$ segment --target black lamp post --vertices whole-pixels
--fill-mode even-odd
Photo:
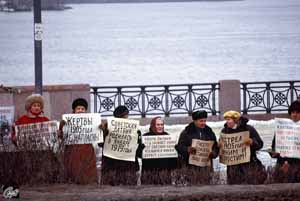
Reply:
[[[35,68],[35,93],[41,94],[42,95],[43,88],[42,77],[42,34],[43,34],[41,18],[41,0],[33,0],[34,16],[34,48]]]

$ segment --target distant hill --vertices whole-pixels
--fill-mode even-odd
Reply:
[[[126,3],[135,2],[139,3],[148,2],[182,2],[199,1],[241,1],[239,0],[64,0],[64,3],[68,4],[77,3]]]

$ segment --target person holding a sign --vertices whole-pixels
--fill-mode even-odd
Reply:
[[[241,116],[239,112],[233,111],[229,111],[224,113],[224,118],[226,122],[223,129],[222,129],[219,143],[220,151],[220,162],[226,164],[227,164],[227,184],[238,184],[243,183],[260,184],[264,182],[266,178],[266,174],[265,169],[261,162],[256,155],[256,151],[260,150],[263,146],[263,142],[255,128],[247,124],[248,120],[247,118]]]
[[[111,185],[137,185],[137,171],[139,170],[139,166],[137,158],[141,156],[142,150],[144,146],[141,143],[141,132],[137,129],[139,121],[131,120],[128,119],[129,111],[126,106],[120,105],[114,110],[113,114],[115,118],[108,118],[108,123],[103,125],[102,127],[104,135],[104,144],[102,162],[102,174],[101,183]]]
[[[213,169],[212,160],[218,156],[219,150],[215,134],[211,128],[206,124],[207,112],[203,110],[199,110],[192,113],[193,122],[191,123],[181,132],[178,143],[175,147],[178,152],[179,156],[182,157],[188,170],[187,174],[192,173],[195,175],[190,175],[188,179],[192,183],[209,183],[210,179],[210,174]],[[195,162],[195,157],[193,156],[198,156],[198,162]],[[191,181],[194,179],[199,181]]]
[[[49,121],[50,121],[43,113],[44,103],[44,99],[41,95],[37,94],[33,94],[29,96],[28,96],[25,101],[25,106],[26,114],[25,114],[18,119],[15,123],[15,125],[27,124],[44,122]]]
[[[156,117],[151,120],[149,131],[142,136],[142,140],[145,145],[145,148],[143,153],[142,166],[142,178],[141,180],[142,184],[171,184],[171,171],[177,168],[177,154],[174,148],[176,141],[170,134],[164,131],[164,120],[160,117]],[[144,153],[148,151],[151,153]]]
[[[35,140],[32,140],[30,144],[26,144],[25,149],[21,148],[20,139],[17,133],[23,133],[22,128],[23,125],[31,125],[28,130],[33,132],[35,129],[29,129],[34,127],[36,124],[50,121],[48,117],[44,116],[43,112],[44,104],[44,99],[41,95],[37,94],[32,94],[26,98],[25,103],[25,107],[26,113],[18,119],[15,123],[13,127],[12,139],[19,149],[21,149],[20,156],[18,163],[20,163],[16,167],[20,174],[24,176],[22,179],[24,183],[37,179],[39,175],[45,176],[41,178],[36,182],[55,182],[58,174],[59,164],[55,155],[52,150],[37,150],[31,151],[37,146]],[[28,135],[33,134],[40,134],[38,133],[28,133]]]
[[[290,182],[288,183],[300,182],[300,155],[298,155],[298,158],[294,157],[285,157],[281,156],[279,152],[276,149],[276,137],[275,139],[276,133],[275,135],[272,142],[272,150],[270,153],[271,157],[276,158],[277,158],[277,161],[274,174],[274,180],[277,182]],[[288,113],[290,117],[290,118],[293,122],[292,125],[299,124],[300,124],[300,100],[295,100],[297,101],[292,102],[288,109]],[[298,132],[298,135],[300,139],[300,132]],[[296,144],[295,140],[292,144]],[[287,131],[288,129],[282,128],[286,130],[283,131]],[[287,138],[287,135],[283,137]],[[290,131],[293,128],[289,129]]]
[[[64,152],[64,158],[65,172],[67,179],[73,182],[80,184],[96,183],[98,181],[96,163],[96,157],[94,149],[92,144],[69,144],[65,145]],[[79,114],[86,113],[88,108],[88,102],[82,98],[78,98],[73,101],[72,105],[72,109],[74,114]],[[63,128],[68,123],[63,120],[60,123],[59,129],[60,137],[64,140],[68,140],[68,136],[64,136]],[[67,133],[64,134],[67,135]]]

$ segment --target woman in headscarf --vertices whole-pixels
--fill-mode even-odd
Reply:
[[[177,158],[153,158],[149,159],[142,159],[142,181],[141,179],[142,184],[171,184],[171,171],[174,170],[177,166]],[[149,131],[142,136],[156,136],[169,135],[168,133],[164,131],[164,122],[162,118],[160,117],[156,117],[151,120]]]

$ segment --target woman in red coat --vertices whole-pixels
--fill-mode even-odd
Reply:
[[[57,181],[58,177],[58,171],[59,165],[56,156],[52,150],[35,150],[31,149],[31,145],[26,147],[26,150],[21,149],[20,152],[15,155],[17,158],[15,167],[17,171],[15,176],[19,181],[20,184],[27,183],[52,183]],[[43,113],[44,103],[44,99],[41,95],[37,94],[32,94],[26,98],[25,103],[26,114],[22,116],[16,121],[14,126],[18,126],[20,125],[38,123],[50,121],[49,118],[45,117]],[[14,131],[11,138],[18,148],[18,140]]]
[[[34,123],[38,123],[48,121],[50,121],[49,118],[48,118],[43,115],[44,101],[43,97],[41,95],[37,94],[34,94],[27,97],[25,103],[25,108],[27,112],[27,113],[20,117],[15,123],[15,125],[29,124]]]

